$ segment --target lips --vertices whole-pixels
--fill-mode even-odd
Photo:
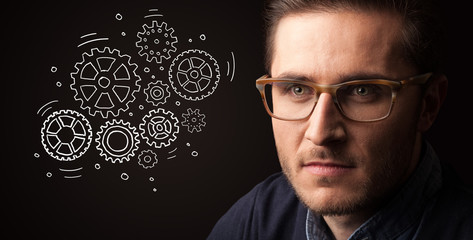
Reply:
[[[312,174],[320,176],[328,176],[333,177],[346,175],[347,174],[355,169],[355,167],[347,165],[330,162],[321,162],[313,161],[315,162],[310,162],[303,165],[302,168]]]

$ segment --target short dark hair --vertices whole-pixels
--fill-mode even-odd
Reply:
[[[327,12],[341,10],[368,11],[372,10],[379,11],[390,11],[401,16],[403,23],[401,45],[404,59],[415,66],[419,72],[442,72],[444,63],[446,57],[444,27],[442,23],[438,4],[436,0],[268,0],[265,7],[264,14],[266,37],[266,60],[265,65],[268,72],[271,70],[272,56],[274,52],[274,39],[275,31],[280,20],[285,16],[292,14],[311,12]]]

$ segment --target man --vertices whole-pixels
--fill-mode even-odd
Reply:
[[[422,137],[434,122],[447,91],[447,77],[441,73],[441,35],[435,20],[434,8],[429,0],[362,0],[358,1],[340,0],[273,0],[267,6],[267,65],[269,75],[256,80],[266,108],[272,119],[274,137],[283,174],[276,174],[266,179],[238,201],[216,224],[207,239],[473,239],[473,193],[455,180],[450,170],[441,164],[431,146]]]

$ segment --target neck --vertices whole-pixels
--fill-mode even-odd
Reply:
[[[349,238],[354,231],[358,228],[375,213],[370,211],[370,213],[360,214],[355,214],[339,216],[325,216],[323,217],[335,238],[335,239],[340,240],[344,240]]]

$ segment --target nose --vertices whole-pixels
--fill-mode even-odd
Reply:
[[[346,133],[344,125],[343,117],[337,108],[333,100],[331,95],[327,93],[323,93],[319,96],[318,101],[312,114],[308,121],[309,121],[308,126],[305,133],[305,138],[309,140],[314,144],[320,146],[325,146],[333,144],[342,142],[346,140]]]

